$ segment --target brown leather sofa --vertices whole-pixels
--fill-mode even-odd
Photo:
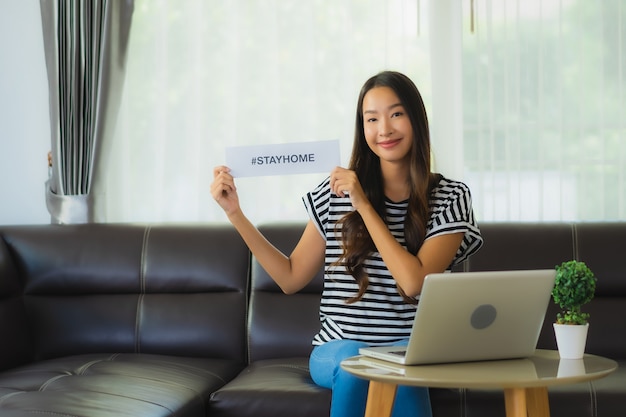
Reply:
[[[328,416],[330,392],[313,384],[307,371],[311,337],[317,331],[322,272],[299,294],[284,296],[254,260],[234,230],[228,225],[111,225],[68,225],[0,226],[0,417],[80,416],[85,417],[230,416],[235,417]],[[484,270],[550,268],[567,259],[584,260],[599,276],[596,296],[586,309],[592,314],[587,351],[618,360],[621,368],[603,380],[549,389],[552,417],[592,416],[619,417],[626,415],[626,261],[626,223],[537,224],[525,223],[481,224],[485,246],[458,270]],[[504,416],[503,393],[493,390],[431,389],[434,417]],[[273,224],[260,227],[271,242],[288,252],[300,235],[304,224]],[[555,349],[551,324],[557,308],[551,303],[538,347]]]

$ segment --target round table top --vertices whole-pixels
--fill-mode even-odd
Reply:
[[[536,350],[535,354],[528,358],[505,360],[411,366],[403,366],[380,360],[358,356],[344,360],[341,364],[342,368],[355,375],[365,379],[402,385],[426,386],[436,388],[490,388],[543,387],[582,382],[601,378],[616,370],[619,365],[614,360],[586,353],[582,359],[560,359],[558,351],[552,350]]]

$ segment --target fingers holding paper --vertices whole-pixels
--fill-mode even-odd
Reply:
[[[369,203],[355,172],[341,167],[337,167],[331,171],[330,178],[330,186],[332,192],[341,197],[349,196],[349,197],[353,206],[357,211],[363,204]]]
[[[213,169],[213,175],[214,179],[210,187],[211,194],[215,201],[220,205],[227,215],[231,214],[239,209],[239,203],[238,196],[233,176],[230,173],[230,169],[225,166],[218,166]]]

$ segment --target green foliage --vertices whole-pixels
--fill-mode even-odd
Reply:
[[[555,285],[552,291],[552,296],[555,303],[561,307],[562,311],[557,314],[557,323],[562,324],[572,324],[583,325],[587,323],[589,318],[589,313],[585,313],[581,312],[581,306],[592,300],[595,294],[596,283],[597,279],[594,274],[587,266],[584,262],[572,260],[556,266],[556,274]]]

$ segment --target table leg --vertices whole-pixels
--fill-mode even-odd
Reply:
[[[539,387],[535,388],[526,388],[526,398],[528,410],[528,415],[534,417],[550,417],[550,413],[548,395],[548,391],[547,387]]]
[[[370,381],[369,386],[366,408],[365,413],[365,417],[390,417],[392,412],[393,405],[397,388],[397,384],[372,381]]]
[[[507,388],[504,390],[505,400],[506,417],[528,417],[527,408],[527,403],[526,390],[523,388]]]
[[[505,394],[506,417],[550,417],[548,394],[547,387],[538,387],[536,388],[509,388],[504,390]]]

